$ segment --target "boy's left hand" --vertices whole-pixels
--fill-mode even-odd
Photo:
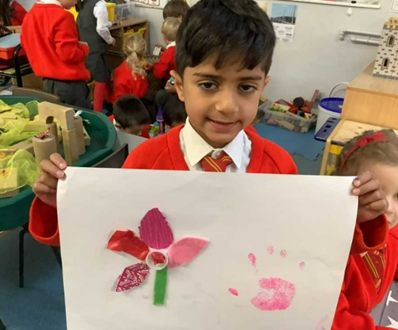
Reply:
[[[371,173],[367,171],[361,174],[353,181],[353,185],[352,194],[359,197],[359,201],[357,221],[360,223],[375,219],[376,218],[387,211],[388,207],[388,202],[386,198],[386,195],[382,189],[379,181],[375,179]]]

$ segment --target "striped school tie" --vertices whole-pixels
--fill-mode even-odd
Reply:
[[[371,251],[366,253],[362,258],[374,282],[375,287],[377,291],[379,291],[382,283],[383,275],[384,277],[385,261],[385,249],[381,249],[383,250],[375,251]]]
[[[211,172],[225,172],[228,166],[232,163],[232,159],[223,151],[222,151],[218,159],[215,159],[210,156],[206,156],[201,160],[201,164],[204,171]]]

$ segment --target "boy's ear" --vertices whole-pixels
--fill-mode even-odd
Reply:
[[[174,79],[174,84],[176,88],[177,93],[179,98],[182,102],[186,102],[185,101],[184,91],[183,84],[181,76],[175,71],[173,69],[170,73],[171,75]]]
[[[270,76],[267,76],[264,81],[263,86],[263,91],[269,82],[270,82],[271,78]]]

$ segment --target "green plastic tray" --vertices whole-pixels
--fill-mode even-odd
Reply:
[[[85,127],[91,139],[90,147],[86,147],[86,151],[73,166],[82,167],[89,167],[95,164],[110,155],[116,142],[116,132],[114,126],[104,114],[87,110],[83,110],[81,117],[90,121],[90,125],[84,124]],[[13,197],[0,199],[0,231],[7,230],[21,226],[29,221],[29,211],[34,195],[30,187],[27,186],[22,188],[19,194]],[[1,100],[10,105],[17,103],[25,103],[35,100],[42,102],[39,98],[19,96],[0,96]]]

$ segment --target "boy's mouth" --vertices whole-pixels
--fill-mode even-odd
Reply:
[[[233,127],[238,122],[231,122],[219,121],[213,120],[209,118],[208,119],[208,120],[212,126],[216,128],[227,129]]]

